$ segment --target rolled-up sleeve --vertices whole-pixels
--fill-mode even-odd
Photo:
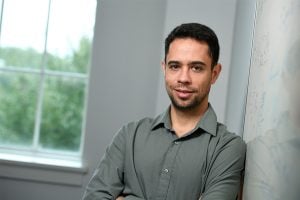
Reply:
[[[245,160],[246,146],[240,137],[236,137],[228,140],[223,141],[227,141],[221,145],[221,148],[216,152],[211,165],[210,168],[205,186],[205,190],[202,196],[201,200],[236,200],[237,196],[240,186],[241,177],[244,169]]]
[[[124,173],[124,160],[126,144],[126,131],[123,127],[114,137],[111,143],[108,147],[98,167],[95,171],[92,178],[89,183],[83,196],[82,200],[103,200],[108,199],[106,200],[116,199],[122,192],[124,188],[124,179],[123,181]]]

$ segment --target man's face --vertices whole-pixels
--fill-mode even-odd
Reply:
[[[165,81],[167,92],[172,102],[172,104],[176,109],[185,110],[189,110],[196,109],[202,105],[207,104],[209,91],[211,86],[216,80],[221,70],[221,66],[218,63],[212,70],[212,60],[209,54],[209,48],[207,44],[190,38],[185,38],[183,39],[176,39],[170,44],[169,51],[164,62],[162,64],[165,76]]]

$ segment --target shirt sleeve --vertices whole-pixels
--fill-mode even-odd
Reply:
[[[126,129],[122,128],[115,136],[110,144],[107,149],[98,167],[95,171],[87,187],[84,195],[82,200],[95,200],[116,199],[122,192],[124,188],[124,161],[126,141]]]
[[[125,197],[124,200],[146,200],[146,199],[138,197],[131,195],[129,195]]]
[[[233,137],[224,141],[220,149],[219,147],[214,154],[213,159],[211,163],[209,172],[206,181],[205,185],[205,189],[202,195],[201,200],[235,200],[239,191],[242,174],[244,170],[246,146],[240,137]]]

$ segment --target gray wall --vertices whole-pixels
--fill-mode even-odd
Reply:
[[[115,132],[124,124],[130,121],[138,119],[145,116],[153,116],[155,108],[156,94],[158,82],[160,50],[164,23],[165,2],[160,0],[132,0],[128,1],[120,0],[107,0],[99,3],[93,55],[93,66],[90,73],[90,82],[88,104],[84,158],[89,167],[91,172],[95,167]],[[90,177],[90,173],[85,177],[84,186]]]
[[[79,199],[93,171],[114,133],[119,129],[121,125],[133,120],[146,116],[153,116],[165,109],[169,102],[165,94],[160,67],[163,50],[163,39],[170,30],[176,25],[183,22],[195,21],[209,25],[214,29],[220,38],[221,50],[220,60],[223,64],[223,71],[219,81],[214,87],[210,99],[216,109],[220,121],[224,121],[225,115],[227,85],[228,85],[232,44],[236,29],[234,29],[236,4],[237,0],[191,0],[185,1],[177,0],[99,0],[98,4],[93,53],[90,75],[84,149],[83,157],[89,173],[83,175],[81,186],[71,186],[60,184],[53,184],[45,182],[35,182],[26,180],[10,179],[0,179],[0,200],[17,200],[21,199],[42,200],[70,200]]]
[[[228,127],[228,129],[242,136],[243,132],[244,119],[245,111],[248,81],[252,44],[254,23],[255,19],[255,5],[256,1],[250,0],[241,0],[237,2],[237,8],[235,24],[235,30],[234,28],[235,36],[233,41],[232,50],[232,57],[230,73],[230,77],[228,87],[227,101],[225,123]]]

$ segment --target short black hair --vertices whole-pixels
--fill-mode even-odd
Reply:
[[[202,24],[196,23],[186,23],[178,26],[173,29],[170,33],[165,40],[165,61],[167,55],[169,51],[170,44],[176,39],[181,38],[189,38],[194,39],[200,42],[206,42],[209,48],[209,53],[212,59],[212,67],[216,65],[218,62],[220,49],[218,39],[214,31],[210,28],[209,27]]]

